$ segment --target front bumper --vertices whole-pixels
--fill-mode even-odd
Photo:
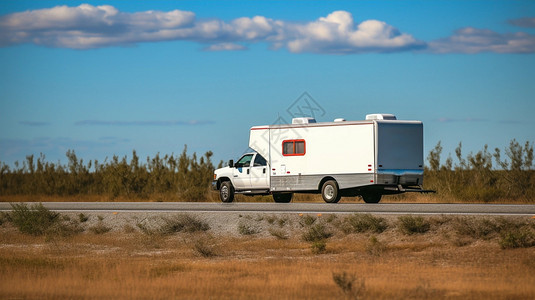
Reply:
[[[218,190],[217,181],[218,180],[214,180],[213,182],[212,180],[211,186],[212,190]]]

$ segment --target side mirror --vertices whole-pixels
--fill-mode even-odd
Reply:
[[[231,169],[232,168],[234,167],[234,161],[233,160],[229,160],[228,165]]]

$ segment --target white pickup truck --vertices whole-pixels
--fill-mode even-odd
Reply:
[[[347,121],[343,119],[337,119],[333,122],[317,123],[313,118],[293,118],[292,124],[261,126],[253,126],[250,131],[249,147],[255,151],[245,154],[235,162],[230,160],[228,166],[215,170],[212,188],[219,191],[221,202],[232,202],[236,193],[251,195],[272,195],[275,202],[286,203],[291,201],[293,193],[320,193],[326,203],[337,203],[342,196],[361,196],[366,203],[378,203],[383,195],[411,192],[434,192],[423,189],[423,122],[397,120],[395,116],[390,114],[371,114],[363,121]]]

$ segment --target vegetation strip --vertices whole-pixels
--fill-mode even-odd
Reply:
[[[74,150],[68,150],[66,154],[68,164],[47,162],[45,156],[28,155],[22,163],[17,162],[13,168],[0,161],[0,201],[33,201],[37,198],[55,199],[81,199],[88,201],[214,201],[218,197],[209,191],[214,169],[211,159],[212,155],[211,150],[198,158],[196,154],[188,155],[186,146],[183,151],[180,155],[159,155],[146,158],[144,163],[134,150],[130,158],[114,156],[102,162],[94,161],[85,162],[77,156]],[[475,153],[463,154],[462,143],[456,148],[454,158],[449,154],[445,161],[442,156],[442,147],[440,142],[430,151],[427,157],[428,164],[424,173],[424,184],[426,189],[437,190],[437,195],[425,195],[426,201],[445,202],[519,203],[533,203],[535,199],[535,171],[533,167],[533,144],[528,141],[522,144],[513,139],[506,149],[489,150],[486,144],[482,150]],[[236,201],[269,201],[265,198],[260,196],[252,198],[241,196]],[[318,198],[312,195],[300,195],[292,201],[310,201]],[[421,199],[414,195],[384,197],[399,201],[416,198]],[[221,161],[217,167],[223,166]]]

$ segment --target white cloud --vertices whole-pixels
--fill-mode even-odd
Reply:
[[[266,42],[271,50],[284,48],[293,53],[348,54],[359,53],[384,53],[427,49],[430,53],[478,53],[483,52],[506,53],[535,53],[535,36],[524,32],[502,34],[490,30],[468,27],[457,30],[452,36],[426,43],[382,21],[376,20],[365,20],[358,23],[348,11],[336,11],[310,22],[300,23],[272,19],[260,16],[237,18],[227,22],[219,19],[197,19],[194,12],[175,10],[167,12],[157,11],[145,11],[133,13],[122,12],[110,5],[96,6],[83,4],[76,7],[60,6],[16,13],[0,16],[0,46],[8,46],[25,43],[53,47],[80,49],[135,45],[140,43],[183,40],[201,43],[205,51],[222,51],[245,50],[249,43]],[[513,25],[527,27],[535,27],[535,18],[522,18],[508,21]]]
[[[248,49],[244,46],[239,44],[231,43],[220,43],[216,44],[213,44],[203,49],[206,51],[232,51],[243,50]]]
[[[10,45],[22,43],[32,43],[52,47],[59,47],[81,49],[104,47],[170,39],[176,39],[175,35],[170,34],[175,30],[189,27],[193,25],[196,16],[193,12],[174,10],[169,12],[149,11],[134,13],[124,13],[111,6],[93,6],[86,3],[76,7],[59,6],[52,8],[21,12],[0,17],[0,45]]]
[[[436,53],[478,53],[483,52],[506,53],[535,53],[535,36],[524,32],[510,33],[501,34],[491,30],[485,29],[479,29],[471,27],[468,27],[457,30],[452,36],[429,42],[429,51]]]
[[[217,19],[196,20],[193,12],[174,10],[169,12],[151,11],[132,13],[121,12],[111,6],[93,6],[86,3],[76,7],[59,6],[48,9],[42,9],[11,14],[0,17],[0,45],[7,46],[24,43],[30,43],[51,47],[82,49],[128,45],[134,45],[139,43],[175,40],[185,40],[208,44],[204,49],[210,51],[243,50],[247,47],[238,43],[267,42],[273,50],[284,47],[292,52],[337,53],[384,52],[408,50],[424,46],[423,42],[418,41],[408,34],[401,33],[395,28],[383,22],[372,20],[362,22],[355,28],[353,17],[350,13],[343,11],[336,11],[315,21],[303,24],[286,22],[259,16],[238,18],[227,22]]]
[[[355,28],[354,21],[352,15],[345,11],[337,11],[308,24],[294,26],[293,29],[296,33],[289,41],[287,45],[289,50],[297,53],[301,52],[332,53],[340,54],[349,53],[378,52],[392,52],[419,49],[425,47],[425,43],[416,39],[410,35],[399,32],[400,31],[382,21],[372,20],[368,20],[361,23]]]

